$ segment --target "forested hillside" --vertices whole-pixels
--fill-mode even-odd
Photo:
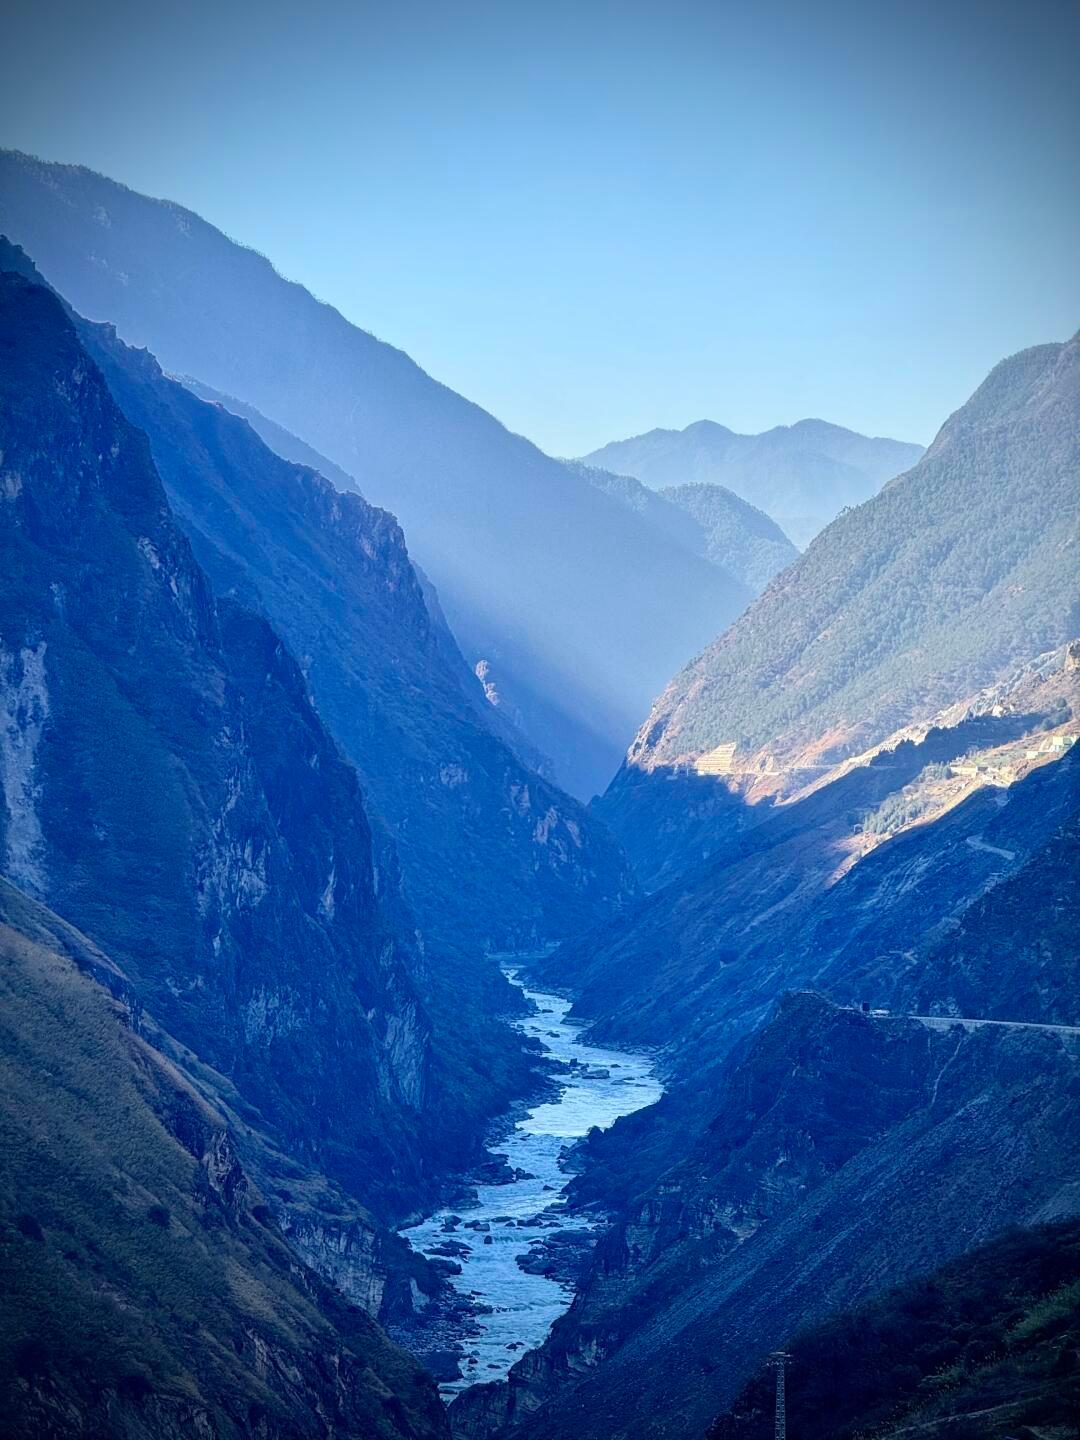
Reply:
[[[797,558],[799,552],[776,522],[763,511],[742,500],[732,491],[722,486],[700,482],[666,487],[657,493],[696,520],[704,537],[706,555],[716,563],[726,567],[760,593],[774,576]]]
[[[864,504],[840,516],[743,616],[672,680],[655,703],[599,810],[622,835],[636,829],[635,811],[643,803],[637,772],[655,778],[668,826],[666,849],[677,854],[683,841],[678,789],[663,790],[673,766],[711,775],[710,752],[732,744],[717,782],[788,794],[840,759],[858,752],[1000,677],[1023,660],[1071,639],[1077,627],[1078,583],[1075,559],[1080,493],[1080,336],[1064,344],[1040,346],[1004,361],[944,427],[920,464]]]
[[[787,1415],[793,1433],[813,1435],[818,1440],[851,1440],[870,1432],[884,1439],[913,1430],[970,1440],[994,1440],[1004,1433],[1069,1433],[1080,1410],[1080,1222],[1073,1220],[1006,1234],[943,1267],[788,1341]],[[767,1432],[774,1412],[774,1371],[761,1373],[709,1430],[708,1440],[756,1440]]]

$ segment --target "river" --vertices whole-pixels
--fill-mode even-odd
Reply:
[[[560,1218],[570,1174],[560,1163],[566,1148],[594,1127],[607,1128],[618,1118],[654,1103],[663,1092],[651,1057],[587,1044],[581,1039],[582,1023],[566,1019],[571,1002],[564,997],[527,988],[514,968],[506,968],[505,974],[536,1005],[536,1012],[511,1022],[522,1034],[537,1039],[548,1055],[561,1064],[559,1097],[534,1106],[497,1145],[495,1153],[506,1156],[510,1168],[528,1175],[504,1184],[479,1184],[476,1201],[443,1210],[402,1233],[416,1249],[429,1256],[448,1253],[462,1268],[450,1282],[477,1307],[476,1331],[466,1344],[462,1379],[440,1386],[446,1399],[473,1384],[501,1379],[524,1351],[538,1346],[573,1299],[573,1285],[522,1269],[518,1262],[535,1243],[565,1232],[592,1228],[592,1222],[578,1215]]]

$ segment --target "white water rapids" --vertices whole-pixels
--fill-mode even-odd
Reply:
[[[525,1350],[538,1346],[573,1299],[573,1287],[546,1276],[528,1273],[516,1263],[535,1242],[565,1231],[591,1228],[588,1219],[562,1215],[563,1192],[571,1176],[559,1163],[563,1150],[594,1127],[607,1128],[618,1118],[655,1102],[663,1092],[650,1056],[584,1044],[581,1023],[567,1020],[568,998],[528,989],[512,968],[504,972],[537,1007],[537,1012],[512,1022],[521,1033],[538,1040],[548,1055],[565,1066],[557,1075],[562,1090],[557,1099],[534,1106],[492,1152],[506,1156],[510,1169],[523,1171],[531,1178],[477,1186],[477,1202],[443,1210],[402,1233],[416,1249],[431,1257],[450,1241],[468,1246],[468,1253],[453,1256],[462,1272],[449,1278],[456,1289],[482,1310],[475,1321],[478,1333],[467,1340],[462,1379],[441,1386],[446,1398],[473,1384],[501,1379]]]

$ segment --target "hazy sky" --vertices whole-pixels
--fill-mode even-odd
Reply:
[[[613,438],[708,417],[748,431],[814,414],[866,431],[925,441],[1000,357],[1080,328],[1080,3],[942,0],[937,3],[621,3],[318,3],[36,3],[7,4],[0,64],[0,143],[98,169],[143,191],[177,200],[271,257],[279,269],[556,454],[580,453]]]

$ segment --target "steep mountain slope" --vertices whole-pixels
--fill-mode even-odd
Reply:
[[[925,772],[955,764],[977,743],[991,743],[1039,726],[1039,717],[990,716],[931,733],[918,745],[908,742],[788,806],[762,807],[753,824],[730,823],[728,837],[706,864],[673,882],[611,924],[561,948],[536,966],[544,982],[574,989],[576,1010],[608,1038],[674,1046],[677,1061],[720,1052],[786,989],[811,985],[845,1000],[890,1004],[920,980],[928,956],[984,891],[1018,874],[1080,810],[1080,752],[1033,762],[1029,773],[1009,787],[979,782],[931,823],[914,824],[864,852],[860,826]],[[1022,986],[1048,999],[1056,984],[1061,1005],[1076,988],[1067,978],[1039,980],[1034,951],[1031,972],[1022,977],[1019,953],[1011,976],[1001,976],[1002,993],[1018,1000]],[[928,1009],[946,1008],[954,987],[927,974]],[[1053,869],[1040,870],[1036,861],[1034,874],[1047,882],[1045,909],[1053,910]],[[1013,1018],[1056,1019],[1054,1011],[1037,1007]]]
[[[1077,933],[1075,885],[1080,871],[1080,813],[1078,809],[1020,869],[978,899],[911,975],[903,975],[891,986],[889,997],[895,1007],[922,1014],[976,1015],[994,1019],[1028,1020],[1069,1025],[1080,1024],[1080,938]]]
[[[658,780],[659,792],[645,803],[666,810],[666,850],[678,854],[683,846],[680,798],[661,778],[680,768],[717,785],[790,793],[830,766],[1007,673],[1014,665],[1073,637],[1080,589],[1075,553],[1080,493],[1080,338],[1023,352],[998,366],[967,404],[949,420],[921,462],[867,503],[839,517],[736,623],[677,676],[657,700],[599,810],[620,835],[636,829],[644,776]]]
[[[483,728],[491,731],[507,745],[527,767],[550,780],[552,775],[552,764],[526,736],[491,694],[486,692],[477,670],[468,667],[446,620],[434,586],[413,561],[437,644],[445,665],[455,677],[455,683],[463,688],[469,705],[483,723]],[[264,416],[252,406],[215,390],[191,377],[180,377],[184,387],[200,398],[245,420],[275,455],[312,470],[329,479],[339,492],[359,491],[355,480],[321,453]],[[95,326],[92,322],[84,322],[91,336],[107,328],[115,338],[115,328]],[[124,344],[117,339],[112,349],[122,348]]]
[[[759,594],[774,576],[793,562],[799,553],[780,526],[761,510],[754,507],[723,486],[703,483],[693,483],[665,488],[659,492],[662,498],[677,506],[697,521],[703,534],[707,558],[729,570]]]
[[[668,676],[737,613],[745,595],[716,569],[658,536],[643,520],[423,373],[408,357],[366,334],[188,211],[137,195],[86,170],[42,163],[7,151],[0,159],[0,228],[32,254],[46,276],[86,317],[114,322],[122,339],[149,347],[164,366],[247,402],[353,474],[368,500],[389,507],[402,521],[411,550],[434,582],[469,665],[488,661],[493,681],[568,790],[586,798],[608,781],[644,709]]]
[[[263,612],[301,662],[315,705],[359,773],[368,799],[389,830],[400,858],[408,900],[429,940],[497,949],[523,948],[568,934],[620,904],[633,893],[633,881],[614,841],[581,807],[524,766],[493,732],[496,713],[443,628],[434,623],[396,522],[352,493],[342,494],[311,470],[284,462],[264,445],[248,424],[164,376],[151,356],[124,345],[110,328],[74,319],[78,330],[127,419],[145,432],[174,511],[217,591]]]
[[[13,1438],[122,1435],[138,1440],[172,1440],[195,1435],[231,1440],[324,1440],[346,1434],[405,1440],[442,1436],[446,1425],[432,1383],[404,1353],[394,1349],[369,1318],[321,1283],[291,1252],[241,1162],[227,1120],[198,1093],[189,1077],[137,1032],[138,1013],[103,990],[69,958],[4,924],[0,926],[0,1259],[4,1299],[0,1321],[0,1389],[4,1434]],[[74,940],[75,949],[117,985],[123,978],[87,941]]]
[[[767,1354],[794,1332],[990,1238],[1009,1223],[1031,1224],[1078,1212],[1080,1162],[1070,1113],[1080,1076],[1080,1033],[1051,1028],[1080,1025],[1075,946],[1075,829],[1080,810],[1080,753],[1017,738],[1054,736],[1037,711],[1009,713],[1000,705],[891,750],[745,828],[735,828],[711,864],[658,892],[622,922],[540,962],[541,978],[577,986],[577,1007],[602,1035],[666,1044],[670,1085],[660,1103],[589,1137],[580,1155],[570,1203],[615,1212],[574,1305],[543,1347],[514,1366],[509,1386],[480,1389],[455,1404],[451,1421],[460,1436],[539,1440],[588,1437],[700,1436],[709,1420],[702,1399],[727,1407]],[[862,821],[920,777],[1004,741],[1033,755],[1028,772],[1009,785],[982,782],[946,809],[863,850]],[[1044,692],[1056,722],[1064,682],[1076,682],[1071,650],[1025,697]],[[930,1015],[964,1013],[964,1024],[907,1018],[908,1007]],[[1029,1361],[1041,1376],[1042,1351]]]
[[[773,520],[722,486],[703,484],[680,486],[656,492],[631,476],[614,474],[580,462],[566,461],[567,465],[597,488],[639,513],[657,529],[694,555],[702,555],[757,595],[777,572],[791,562],[799,553]]]
[[[788,996],[767,1025],[735,1052],[709,1087],[710,1120],[691,1152],[637,1194],[598,1247],[582,1290],[543,1348],[517,1363],[507,1385],[471,1391],[451,1408],[455,1435],[547,1440],[613,1440],[701,1436],[715,1413],[730,1404],[767,1354],[799,1329],[961,1253],[1010,1225],[1031,1224],[1077,1213],[1080,1139],[1069,1115],[1080,1076],[1080,1037],[1006,1027],[935,1032],[907,1019],[877,1020],[805,994]]]
[[[1080,1224],[1076,1220],[1010,1233],[933,1272],[787,1342],[790,1355],[787,1408],[791,1432],[827,1440],[849,1440],[870,1433],[886,1438],[915,1428],[964,1440],[995,1440],[1004,1433],[1066,1433],[1080,1411]],[[768,1431],[774,1408],[774,1378],[770,1371],[757,1376],[709,1431],[709,1440],[756,1440]]]
[[[0,869],[108,948],[170,1032],[234,1079],[249,1103],[355,1192],[386,1206],[419,1193],[431,1164],[462,1140],[439,1132],[431,1112],[443,1087],[430,1051],[428,1023],[409,974],[410,949],[385,912],[359,785],[310,705],[299,670],[267,623],[233,601],[217,601],[172,516],[144,437],[124,420],[55,296],[21,276],[0,274],[0,448],[3,452],[0,694],[5,718],[0,764]]]
[[[356,1307],[399,1336],[407,1336],[407,1348],[419,1356],[439,1361],[448,1322],[453,1324],[459,1305],[446,1279],[385,1225],[353,1194],[328,1177],[313,1154],[295,1144],[253,1107],[234,1081],[205,1062],[158,1023],[128,974],[83,933],[0,875],[0,925],[49,952],[61,956],[103,987],[120,1005],[124,1020],[184,1081],[228,1129],[229,1141],[250,1185],[259,1191],[269,1212],[298,1257]]]
[[[758,435],[742,435],[705,419],[678,431],[657,429],[630,439],[612,442],[584,458],[586,463],[633,476],[655,489],[703,483],[726,487],[774,519],[796,545],[804,546],[846,506],[856,505],[872,496],[885,482],[914,465],[923,453],[921,446],[884,438],[870,438],[820,420],[807,419],[790,426],[780,426]]]

